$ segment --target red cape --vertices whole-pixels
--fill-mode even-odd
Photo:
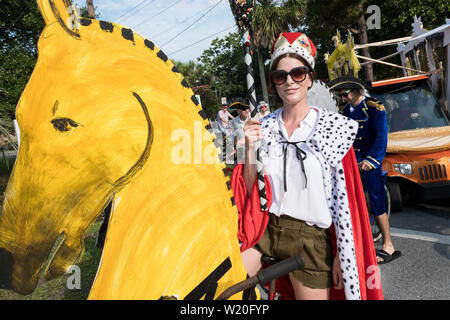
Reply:
[[[347,194],[352,222],[354,242],[360,284],[361,300],[383,300],[380,275],[377,262],[364,193],[354,152],[352,147],[342,161],[346,182]],[[242,243],[241,252],[255,245],[262,237],[269,219],[269,212],[260,210],[257,182],[253,186],[252,195],[249,199],[243,177],[243,164],[238,164],[233,171],[231,179],[231,185],[239,215],[239,225],[238,238]],[[277,281],[277,291],[282,292],[293,298],[293,292],[288,277]],[[331,288],[331,299],[345,299],[344,289],[338,290]],[[268,209],[271,204],[271,189],[270,184],[266,175],[265,180],[267,193]],[[336,240],[333,223],[330,228],[332,236],[333,254],[336,254]]]

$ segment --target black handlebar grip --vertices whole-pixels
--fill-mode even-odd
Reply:
[[[261,270],[257,273],[257,277],[259,282],[262,286],[266,283],[274,279],[279,278],[295,270],[304,268],[304,262],[302,257],[299,255],[281,261],[265,269]]]

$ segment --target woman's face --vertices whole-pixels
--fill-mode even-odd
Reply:
[[[282,101],[284,105],[294,105],[305,99],[307,94],[308,89],[312,84],[311,78],[308,73],[305,78],[302,82],[298,82],[294,81],[290,75],[287,75],[286,82],[280,85],[275,84],[278,94]],[[284,57],[279,61],[277,66],[274,70],[283,70],[288,72],[297,67],[306,66],[303,62],[298,59],[291,57]]]

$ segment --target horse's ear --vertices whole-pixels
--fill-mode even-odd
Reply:
[[[76,9],[71,0],[37,0],[38,5],[42,16],[43,16],[46,26],[57,21],[62,27],[68,31],[75,32],[79,27],[79,15]]]

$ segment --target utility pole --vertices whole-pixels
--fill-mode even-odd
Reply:
[[[86,0],[86,4],[88,12],[89,18],[94,19],[95,17],[95,11],[94,7],[93,0]]]
[[[252,67],[252,58],[250,53],[251,35],[251,25],[253,10],[255,4],[254,0],[229,0],[230,6],[240,32],[243,36],[242,40],[244,48],[245,57],[244,58],[247,69],[246,81],[247,83],[250,112],[251,112],[251,118],[255,116],[257,112],[255,88]],[[262,211],[267,211],[268,207],[263,166],[260,155],[260,145],[257,145],[256,150],[257,182],[260,200],[260,207]]]
[[[367,44],[368,42],[367,27],[367,23],[365,19],[364,14],[362,3],[358,6],[362,13],[358,20],[358,29],[359,31],[357,35],[360,44]],[[369,81],[374,81],[373,66],[374,65],[370,64],[364,66],[364,80]],[[362,55],[368,58],[371,58],[369,47],[362,47],[361,50]]]

